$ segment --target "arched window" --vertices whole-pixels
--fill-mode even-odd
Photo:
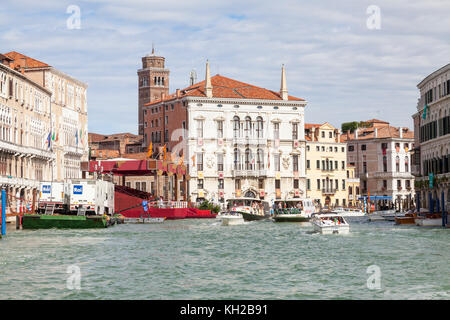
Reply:
[[[251,119],[248,115],[245,119],[245,136],[246,138],[250,137],[251,127]]]
[[[252,170],[252,154],[251,150],[247,148],[245,151],[245,169],[248,170]]]
[[[240,153],[239,149],[235,148],[234,151],[234,168],[235,170],[239,170],[241,169],[240,158]]]
[[[233,128],[234,138],[238,138],[240,135],[240,120],[238,116],[235,116],[233,119]]]
[[[396,172],[399,172],[400,170],[400,162],[399,164],[400,160],[399,156],[397,156],[396,159]]]
[[[257,166],[258,170],[263,170],[264,168],[264,151],[262,149],[258,149],[257,152]]]
[[[263,121],[262,117],[258,116],[256,120],[257,122],[257,128],[256,126],[257,136],[259,138],[263,138]]]

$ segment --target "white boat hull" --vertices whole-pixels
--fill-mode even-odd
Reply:
[[[417,226],[428,227],[438,227],[442,226],[442,218],[431,219],[417,218],[415,219],[415,223]]]
[[[350,230],[350,229],[349,225],[335,225],[325,226],[321,226],[315,223],[313,223],[314,229],[315,231],[320,233],[323,234],[348,234]]]
[[[223,226],[228,226],[244,224],[244,220],[242,216],[242,215],[237,216],[233,216],[229,215],[230,216],[223,215],[222,217],[221,215],[222,225]]]

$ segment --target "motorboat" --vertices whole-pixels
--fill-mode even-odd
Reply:
[[[441,227],[442,225],[442,214],[440,213],[424,213],[426,214],[418,215],[415,219],[415,224],[416,226],[427,227]]]
[[[227,200],[228,204],[229,212],[236,214],[241,214],[244,220],[247,221],[263,220],[271,217],[270,212],[269,213],[270,208],[269,203],[266,201],[253,198],[249,197],[240,197],[236,198],[231,198]]]
[[[346,208],[340,207],[332,210],[332,212],[340,215],[344,217],[361,217],[366,216],[366,212],[365,214],[362,210],[354,208]]]
[[[229,212],[225,212],[219,215],[222,222],[222,226],[228,226],[244,224],[244,222],[245,222],[243,217],[242,214],[238,213]]]
[[[314,215],[311,221],[313,225],[315,231],[324,234],[348,234],[350,230],[350,226],[342,215],[333,213]]]
[[[275,206],[273,218],[274,222],[306,222],[310,221],[311,217],[315,211],[315,207],[313,202],[311,199],[303,198],[290,198],[292,199],[280,200],[275,200]]]

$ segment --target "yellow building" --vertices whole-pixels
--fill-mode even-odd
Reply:
[[[323,124],[305,124],[306,154],[307,196],[315,201],[316,204],[322,207],[348,206],[347,170],[347,166],[346,162],[347,156],[347,152],[346,143],[341,142],[341,137],[340,130],[326,122]]]
[[[358,207],[361,203],[358,199],[360,196],[360,180],[359,178],[355,176],[355,166],[353,165],[348,165],[347,168],[347,180],[348,202],[348,206],[351,207]]]

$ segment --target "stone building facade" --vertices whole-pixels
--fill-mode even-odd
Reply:
[[[441,209],[441,205],[437,208],[439,203],[442,204],[442,198],[444,198],[444,202],[447,212],[450,208],[450,64],[447,65],[435,71],[422,80],[417,86],[420,92],[420,96],[417,106],[417,112],[412,116],[414,121],[415,131],[414,170],[414,174],[416,178],[417,195],[420,199],[421,208],[431,209],[430,200],[434,205],[434,212]],[[430,184],[430,179],[434,180]]]
[[[25,76],[39,85],[51,92],[52,115],[51,116],[51,129],[52,137],[51,142],[52,148],[56,158],[52,170],[52,179],[55,181],[62,181],[66,179],[77,178],[81,178],[81,172],[80,167],[81,161],[86,161],[88,157],[88,127],[87,104],[87,84],[76,79],[43,62],[37,60],[17,52],[12,51],[4,55],[13,60],[12,65],[16,68],[21,68]]]
[[[160,146],[164,146],[176,158],[180,158],[187,164],[190,178],[187,192],[193,202],[205,199],[223,202],[232,197],[247,196],[267,200],[306,196],[304,117],[305,100],[288,95],[284,67],[282,68],[281,87],[279,93],[224,77],[220,75],[210,76],[209,64],[207,62],[205,80],[154,101],[145,105],[147,127],[144,133],[153,140],[154,155],[160,151]]]
[[[389,197],[392,199],[377,200],[375,204],[377,209],[393,206],[400,210],[407,209],[413,205],[414,197],[414,177],[411,172],[411,151],[414,146],[414,132],[406,128],[392,127],[388,122],[374,119],[365,122],[367,127],[357,129],[352,133],[348,132],[342,135],[343,141],[347,142],[347,160],[348,164],[355,167],[355,176],[361,180],[361,194],[366,197],[370,196]]]
[[[346,182],[347,178],[347,146],[345,142],[341,142],[341,131],[327,122],[323,124],[305,124],[306,156],[307,195],[319,205],[328,207],[335,206],[348,206],[348,190]]]
[[[7,191],[7,213],[13,213],[20,212],[20,207],[25,204],[31,205],[38,195],[39,181],[51,179],[51,168],[55,167],[56,158],[49,140],[49,134],[51,130],[52,109],[51,92],[46,88],[31,80],[26,76],[23,68],[14,64],[14,60],[5,55],[0,55],[0,186]],[[28,211],[33,208],[28,207]]]

